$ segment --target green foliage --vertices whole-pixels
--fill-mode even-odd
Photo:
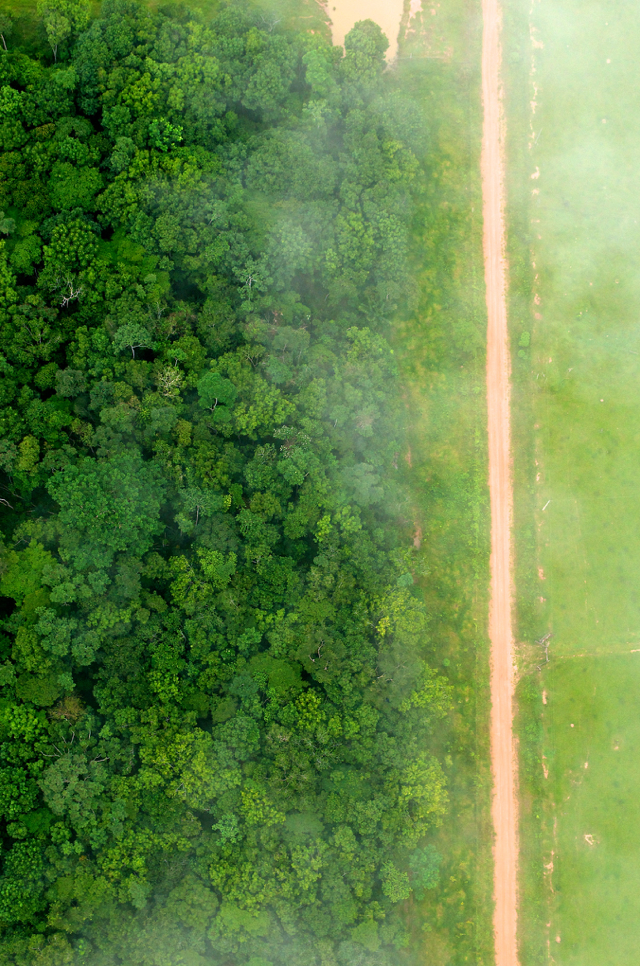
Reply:
[[[212,411],[216,419],[226,423],[230,418],[230,409],[233,405],[237,396],[237,390],[231,381],[214,372],[207,372],[198,382],[197,387],[199,398],[199,405]]]
[[[172,146],[182,141],[182,127],[178,125],[173,125],[163,119],[154,119],[149,126],[149,141],[151,146],[165,152]]]
[[[162,497],[162,487],[157,473],[136,454],[122,453],[103,463],[86,457],[74,465],[67,466],[47,484],[47,489],[59,505],[59,543],[63,559],[71,561],[79,569],[90,567],[109,567],[116,553],[126,551],[138,556],[149,549],[154,535],[161,532],[159,513]]]
[[[449,791],[441,760],[453,687],[429,666],[432,622],[421,597],[397,454],[404,444],[403,401],[389,330],[408,290],[407,243],[412,198],[427,172],[396,119],[394,77],[384,71],[385,38],[369,20],[355,26],[342,52],[308,31],[269,28],[242,3],[226,6],[205,23],[178,10],[154,12],[125,0],[107,0],[97,18],[78,0],[50,0],[40,9],[56,66],[22,53],[2,58],[2,191],[7,239],[0,243],[2,520],[0,662],[1,958],[12,966],[133,963],[250,966],[365,962],[391,966],[408,940],[399,915],[412,895],[434,888],[438,865],[427,841],[446,816]]]
[[[0,40],[5,51],[8,51],[7,42],[13,32],[13,21],[8,12],[0,12]]]
[[[89,0],[38,0],[38,13],[42,18],[48,40],[56,61],[59,45],[75,32],[83,29],[88,25],[90,17],[90,5]]]
[[[114,347],[119,351],[126,349],[130,350],[133,358],[135,359],[135,349],[154,348],[154,342],[147,328],[137,323],[124,324],[114,335],[113,341]]]
[[[19,552],[9,551],[3,561],[3,572],[0,581],[0,593],[4,596],[12,598],[17,604],[22,604],[27,596],[37,593],[41,585],[43,571],[46,566],[54,561],[53,555],[33,540],[25,549]]]
[[[374,86],[385,66],[384,55],[389,45],[388,40],[378,25],[371,20],[359,21],[345,38],[345,57],[342,65],[342,74],[346,84],[353,84],[366,89]]]
[[[408,899],[411,893],[411,888],[407,872],[398,870],[392,862],[386,862],[382,868],[382,874],[383,884],[382,888],[383,894],[389,898],[392,903],[396,903]]]
[[[412,887],[418,899],[422,898],[425,891],[436,887],[439,882],[439,868],[443,858],[432,844],[417,850],[409,857],[409,866],[412,878]]]
[[[15,220],[5,215],[5,211],[0,211],[0,233],[7,235],[14,231],[15,227]]]

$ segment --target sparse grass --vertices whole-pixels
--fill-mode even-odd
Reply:
[[[521,938],[525,965],[550,961],[578,966],[623,966],[637,962],[637,875],[630,857],[640,846],[633,794],[635,766],[628,760],[627,794],[613,794],[621,757],[603,749],[612,726],[633,746],[636,725],[629,705],[638,674],[635,655],[626,656],[640,641],[640,595],[636,592],[640,564],[640,532],[635,525],[640,499],[636,478],[640,435],[640,384],[636,373],[640,359],[640,281],[635,260],[640,240],[640,178],[637,173],[639,93],[635,80],[640,11],[637,5],[613,5],[602,0],[539,0],[532,20],[543,46],[532,51],[529,40],[529,2],[507,2],[506,34],[510,180],[509,191],[511,314],[514,365],[518,636],[521,645],[520,717],[522,800]],[[542,652],[532,642],[551,631],[550,663],[541,675],[535,671]],[[575,789],[577,760],[591,749],[601,749]],[[527,148],[533,80],[539,89],[531,149]],[[590,737],[578,742],[577,710],[589,721]],[[554,878],[542,875],[553,850]],[[530,348],[518,345],[524,331],[531,332]],[[600,844],[590,847],[583,836],[591,833]],[[541,704],[542,687],[549,692],[547,708]],[[534,52],[536,73],[528,77]],[[550,778],[543,778],[542,753]]]

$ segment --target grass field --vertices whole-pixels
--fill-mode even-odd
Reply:
[[[637,47],[640,36],[639,5],[592,0],[540,0],[535,4],[506,0],[509,127],[511,308],[516,408],[515,468],[518,559],[518,636],[521,643],[521,721],[523,826],[522,934],[524,963],[554,962],[566,966],[630,966],[638,962],[640,859],[640,769],[637,764],[639,658],[640,634],[640,489],[637,484],[640,453],[640,278],[636,261],[640,243],[640,145]],[[548,663],[533,642],[551,632]]]
[[[545,716],[545,753],[551,787],[546,815],[547,835],[555,853],[546,855],[548,885],[553,887],[553,911],[549,940],[554,961],[565,966],[624,966],[637,963],[640,914],[640,868],[637,857],[640,844],[640,718],[637,713],[637,697],[640,690],[640,654],[572,659],[557,663],[544,677],[549,711]]]

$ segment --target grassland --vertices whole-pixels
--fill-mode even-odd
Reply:
[[[637,714],[637,697],[640,686],[640,655],[615,655],[558,662],[545,677],[549,709],[545,732],[545,750],[550,768],[551,795],[556,814],[547,818],[558,822],[552,880],[555,896],[551,941],[555,961],[570,966],[608,966],[637,963],[640,899],[638,857],[640,806],[640,721]]]
[[[640,634],[640,531],[637,526],[640,494],[636,483],[640,437],[640,278],[636,263],[640,239],[640,187],[636,161],[640,146],[636,48],[640,32],[640,8],[630,4],[542,0],[531,8],[520,0],[506,3],[509,113],[511,313],[516,397],[516,515],[518,550],[518,635],[521,642],[521,720],[523,824],[522,925],[524,963],[554,962],[566,966],[623,966],[637,962],[638,883],[637,858],[640,842],[635,803],[640,799],[640,774],[633,758],[638,729],[635,702],[638,686]],[[534,642],[550,632],[549,663]]]

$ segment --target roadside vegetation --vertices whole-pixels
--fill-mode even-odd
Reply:
[[[400,88],[413,102],[423,104],[428,120],[427,178],[415,196],[409,264],[412,283],[409,315],[395,324],[392,341],[398,357],[407,424],[407,469],[414,536],[425,571],[420,583],[431,619],[433,664],[441,665],[457,690],[454,730],[448,735],[450,811],[438,834],[438,849],[446,857],[436,902],[418,910],[425,935],[418,963],[493,963],[493,881],[490,815],[491,780],[488,741],[489,700],[487,618],[489,567],[489,524],[486,449],[485,341],[486,326],[482,250],[481,189],[479,171],[481,128],[480,74],[481,20],[474,4],[451,2],[439,9],[435,21],[427,9],[412,26],[414,31],[401,44],[397,71]]]
[[[1,959],[16,966],[223,963],[227,966],[373,966],[490,961],[490,882],[486,753],[486,641],[487,527],[482,374],[484,324],[480,278],[477,164],[477,65],[467,48],[464,63],[425,58],[385,72],[386,39],[370,20],[355,26],[343,49],[331,47],[326,31],[237,4],[217,5],[214,19],[113,0],[97,11],[74,2],[52,0],[33,27],[25,15],[5,24],[7,51],[0,51],[0,232],[2,545],[0,669]]]
[[[521,936],[524,963],[624,964],[634,962],[633,938],[637,931],[637,876],[627,857],[638,849],[635,814],[638,787],[634,758],[636,727],[630,704],[636,688],[640,612],[635,588],[640,561],[640,543],[632,523],[637,511],[636,456],[639,427],[637,375],[639,286],[633,252],[638,247],[638,186],[633,159],[638,146],[632,120],[639,108],[637,90],[629,83],[640,22],[635,8],[612,9],[609,4],[543,3],[531,14],[527,3],[508,4],[506,26],[509,159],[510,285],[514,381],[517,568],[522,829]]]

